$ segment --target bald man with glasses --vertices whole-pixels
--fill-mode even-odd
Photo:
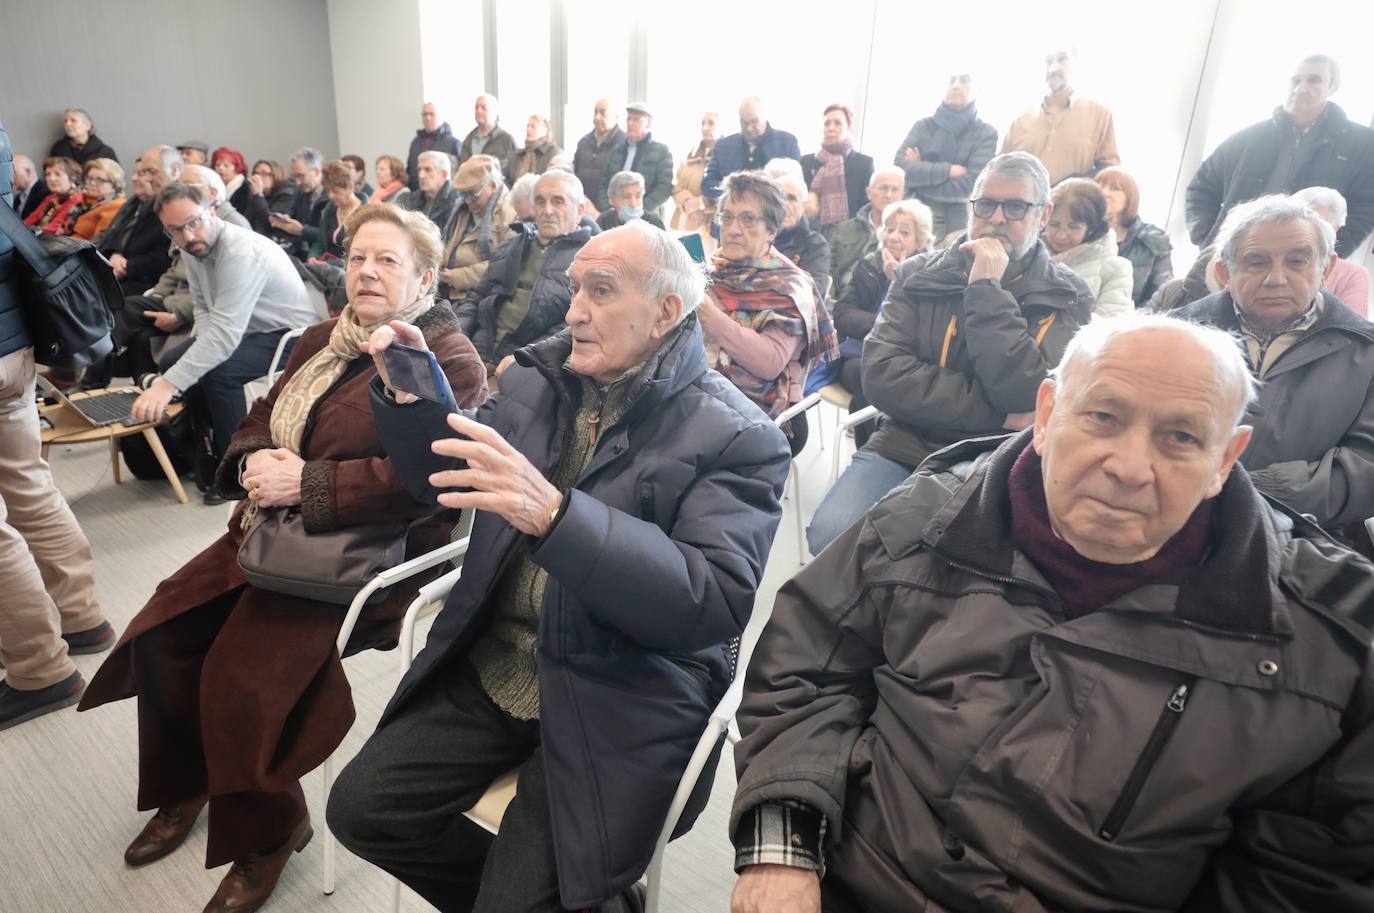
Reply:
[[[917,255],[896,269],[886,303],[863,347],[862,386],[870,402],[883,413],[879,427],[821,503],[806,533],[811,552],[816,555],[934,452],[958,441],[1027,428],[1038,388],[1078,328],[1090,320],[1094,299],[1080,278],[1053,260],[1039,236],[1052,211],[1048,173],[1038,159],[1022,151],[993,157],[973,187],[968,232],[945,249]]]

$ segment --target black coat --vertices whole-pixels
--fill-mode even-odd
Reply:
[[[931,204],[961,203],[967,200],[979,174],[997,151],[997,132],[994,127],[978,118],[976,103],[971,103],[963,110],[955,111],[942,103],[931,117],[921,119],[913,125],[894,157],[894,163],[906,173],[906,196],[920,199]],[[969,170],[961,177],[949,177],[950,164],[960,164]],[[914,161],[905,158],[905,151],[912,148],[918,149],[922,158]]]
[[[79,151],[75,149],[69,138],[65,136],[54,142],[50,149],[49,155],[66,157],[73,159],[84,166],[86,162],[96,158],[107,158],[118,162],[117,156],[113,148],[107,144],[92,132],[89,136],[86,144]]]
[[[612,208],[602,212],[596,221],[597,228],[604,231],[626,224],[621,218],[617,210]],[[646,211],[641,217],[643,221],[657,228],[666,230],[662,221],[655,213]]]
[[[144,205],[135,197],[122,206],[102,238],[99,249],[107,258],[115,253],[123,254],[127,261],[127,271],[125,277],[119,280],[125,295],[139,295],[155,285],[171,264],[170,242],[165,233],[151,201]],[[132,231],[125,232],[132,220]]]
[[[849,352],[844,352],[846,340],[856,340],[861,344],[872,329],[881,308],[891,282],[882,269],[882,250],[877,250],[863,257],[855,266],[850,279],[834,308],[833,316],[835,327],[841,341],[842,354],[852,357]]]
[[[559,332],[563,327],[571,296],[567,272],[576,254],[592,235],[580,228],[553,240],[546,252],[541,271],[530,294],[528,309],[522,322],[498,345],[495,336],[499,308],[514,296],[525,256],[537,241],[537,230],[528,223],[516,223],[511,234],[494,253],[482,278],[455,308],[461,327],[470,338],[484,362],[495,365],[519,348]]]
[[[307,259],[311,247],[319,236],[321,219],[329,202],[327,194],[321,191],[317,199],[312,200],[312,195],[290,184],[291,188],[290,204],[281,210],[277,208],[278,196],[274,194],[269,206],[273,212],[282,212],[301,223],[303,231],[297,237],[275,229],[269,233],[289,254],[301,260]]]
[[[849,209],[848,213],[851,218],[857,214],[858,210],[868,202],[866,192],[870,180],[874,171],[874,161],[872,157],[852,150],[844,162],[844,173]],[[802,155],[801,162],[805,183],[809,189],[817,173],[823,166],[816,153]]]
[[[15,274],[15,256],[12,242],[0,232],[0,358],[32,345],[18,298],[18,280]],[[0,122],[0,205],[12,206],[12,180],[13,176],[12,151],[5,127]]]
[[[19,212],[21,219],[27,218],[29,214],[38,208],[41,203],[50,193],[44,180],[40,175],[35,181]]]
[[[437,151],[449,154],[453,159],[452,168],[456,169],[456,164],[460,153],[461,145],[448,123],[444,121],[433,134],[426,133],[423,129],[417,131],[410,145],[406,164],[409,191],[418,192],[418,156],[425,151]]]
[[[1133,284],[1132,297],[1137,308],[1143,307],[1162,286],[1173,278],[1171,242],[1166,232],[1157,226],[1146,223],[1137,217],[1127,229],[1126,237],[1118,243],[1118,255],[1125,258],[1133,265]]]
[[[1280,107],[1269,120],[1253,125],[1226,139],[1201,165],[1186,191],[1186,217],[1192,242],[1200,247],[1211,244],[1231,207],[1262,195],[1281,144],[1294,142],[1294,130],[1289,115]],[[1347,223],[1337,232],[1337,253],[1344,258],[1356,250],[1374,228],[1374,130],[1350,121],[1339,106],[1329,101],[1322,117],[1311,129],[1319,132],[1312,142],[1304,144],[1288,193],[1316,185],[1338,190],[1348,202]]]
[[[830,247],[824,236],[812,229],[808,220],[803,216],[797,224],[780,232],[774,240],[774,247],[812,277],[823,294],[828,291],[830,280]]]
[[[541,731],[562,907],[572,910],[595,906],[634,882],[645,869],[676,786],[713,707],[728,685],[734,664],[727,643],[742,634],[781,514],[779,501],[790,462],[785,436],[738,389],[706,365],[702,334],[693,316],[643,371],[624,420],[603,432],[587,470],[567,493],[560,517],[542,540],[523,535],[493,511],[477,513],[463,572],[421,651],[383,714],[378,728],[467,651],[491,619],[502,574],[517,553],[526,553],[550,574],[541,605],[537,656]],[[563,370],[572,339],[565,333],[518,352],[516,365],[503,374],[500,392],[477,410],[476,419],[494,429],[547,477],[553,473],[582,392],[579,380]],[[379,434],[402,484],[422,503],[435,503],[438,492],[427,482],[430,473],[456,464],[431,452],[430,441],[450,436],[443,408],[426,402],[401,407],[384,399],[378,382],[373,388],[373,411]],[[685,832],[709,797],[714,756],[678,828]]]

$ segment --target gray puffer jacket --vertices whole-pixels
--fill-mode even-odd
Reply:
[[[1257,401],[1244,420],[1254,428],[1253,436],[1241,459],[1257,488],[1330,529],[1374,516],[1374,325],[1358,316],[1332,294],[1323,291],[1323,312],[1309,330],[1266,369]],[[1173,312],[1173,316],[1239,333],[1239,326],[1231,293],[1223,290]]]
[[[1138,589],[1093,613],[1069,619],[1043,575],[1013,546],[1007,520],[1010,465],[1031,439],[1029,430],[1001,442],[970,441],[938,454],[783,587],[749,668],[736,759],[740,780],[731,825],[759,803],[798,799],[825,815],[827,871],[846,883],[865,911],[1197,913],[1367,913],[1374,908],[1374,695],[1369,622],[1374,614],[1374,567],[1300,518],[1267,506],[1237,466],[1218,497],[1213,546],[1191,575]]]
[[[959,251],[958,241],[948,248],[912,257],[897,268],[883,308],[864,344],[862,384],[869,401],[883,413],[882,423],[865,448],[913,469],[934,451],[965,438],[1000,433],[1008,415],[1032,410],[1039,385],[1058,361],[1073,334],[1091,318],[1094,300],[1081,279],[1065,266],[1052,261],[1043,242],[1037,241],[1022,272],[1004,285],[989,281],[967,282],[973,257]]]

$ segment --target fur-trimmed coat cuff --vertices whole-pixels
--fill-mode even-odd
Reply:
[[[237,500],[246,497],[247,493],[240,484],[240,464],[243,458],[258,450],[271,449],[276,446],[268,435],[241,438],[232,442],[217,469],[215,482],[220,492],[226,499]]]
[[[314,533],[331,531],[338,528],[338,524],[333,497],[335,463],[331,461],[307,461],[303,466],[300,483],[301,513],[306,533]]]

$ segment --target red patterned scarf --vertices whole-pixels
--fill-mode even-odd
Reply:
[[[819,196],[819,221],[822,226],[837,224],[849,218],[849,205],[844,173],[844,162],[853,149],[850,139],[840,143],[823,145],[816,158],[822,165],[813,178],[810,189]]]

